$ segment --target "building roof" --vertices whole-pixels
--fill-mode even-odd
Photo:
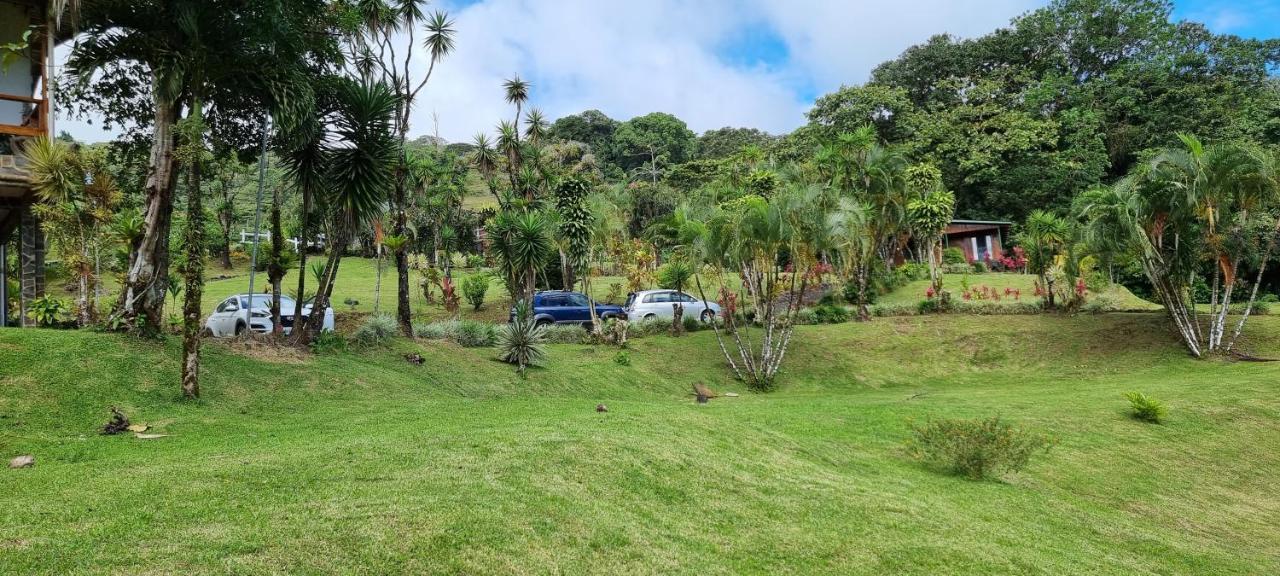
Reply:
[[[993,225],[1010,226],[1013,224],[1008,221],[995,221],[973,220],[969,220],[953,219],[949,224],[978,225]]]

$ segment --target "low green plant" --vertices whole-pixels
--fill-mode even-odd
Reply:
[[[320,354],[339,353],[347,350],[347,339],[339,333],[335,331],[320,331],[312,340],[309,346],[313,353]]]
[[[497,337],[494,325],[489,323],[472,320],[463,320],[458,323],[453,339],[460,345],[464,347],[487,347],[493,345]]]
[[[563,344],[574,344],[583,343],[590,335],[589,331],[578,325],[552,325],[545,327],[545,338],[548,343]]]
[[[699,330],[704,327],[704,325],[699,318],[697,318],[691,315],[685,315],[682,319],[682,327],[685,332],[694,332]]]
[[[362,346],[374,346],[384,344],[396,335],[398,328],[395,318],[385,314],[376,314],[367,317],[352,335],[352,340]]]
[[[1046,436],[1016,427],[997,416],[985,419],[939,419],[912,426],[912,437],[907,444],[908,453],[917,460],[975,480],[980,480],[1004,472],[1016,472],[1025,468],[1033,456],[1048,450],[1052,443]]]
[[[627,350],[619,350],[614,358],[614,362],[619,365],[624,366],[628,366],[631,364],[630,355]]]
[[[483,267],[485,262],[484,257],[478,254],[467,254],[464,261],[466,267],[472,269],[477,269]]]
[[[488,275],[484,273],[475,273],[465,278],[462,283],[462,289],[465,299],[473,306],[473,310],[479,311],[484,302],[485,296],[490,284],[490,279]]]
[[[516,312],[514,320],[503,327],[498,336],[499,360],[516,365],[520,375],[524,378],[526,368],[530,365],[537,365],[546,356],[545,343],[545,329],[537,324],[531,316],[529,305],[521,299],[516,305]]]
[[[850,317],[850,312],[842,306],[830,305],[821,305],[813,309],[814,318],[816,323],[825,324],[835,324],[847,322]]]
[[[979,260],[974,260],[971,264],[972,269],[975,274],[986,274],[989,270],[988,264],[986,262]]]
[[[813,325],[819,323],[814,309],[810,308],[804,308],[796,312],[793,321],[798,325]]]
[[[948,247],[943,250],[943,263],[948,265],[957,264],[967,264],[963,249],[956,247]]]
[[[414,323],[412,327],[413,334],[417,338],[436,340],[454,339],[458,331],[461,322],[457,320],[447,320],[427,323]]]
[[[49,327],[57,325],[70,308],[64,301],[52,296],[46,295],[33,299],[29,305],[27,314],[38,326]]]
[[[1130,402],[1132,417],[1138,420],[1156,424],[1160,424],[1163,420],[1165,416],[1166,410],[1163,403],[1140,392],[1133,391],[1125,394],[1126,399]]]

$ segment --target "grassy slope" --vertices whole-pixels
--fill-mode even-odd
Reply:
[[[800,329],[780,391],[694,405],[685,392],[695,379],[730,391],[710,334],[634,341],[630,366],[617,365],[610,349],[555,345],[548,365],[521,382],[488,351],[402,342],[387,350],[317,357],[290,356],[221,344],[208,346],[204,399],[196,405],[176,401],[176,341],[164,346],[93,333],[0,330],[0,456],[35,453],[36,468],[0,472],[0,564],[6,573],[744,573],[1256,574],[1280,571],[1280,493],[1271,476],[1280,466],[1280,365],[1191,361],[1182,354],[1156,314],[1097,317],[917,317]],[[998,414],[1055,435],[1060,444],[1027,471],[1001,482],[972,483],[924,469],[902,455],[911,419]],[[173,436],[151,441],[94,435],[113,403]],[[1125,417],[1122,392],[1136,388],[1166,400],[1172,414],[1164,426],[1143,425]],[[1275,355],[1280,347],[1280,320],[1257,318],[1249,345],[1255,353]],[[409,349],[423,352],[427,366],[413,368],[398,357]]]
[[[1021,290],[1020,301],[1036,301],[1040,299],[1033,294],[1036,275],[1004,273],[968,274],[967,281],[971,290],[978,290],[981,286],[986,286],[1000,293],[1002,298],[1001,303],[1011,303],[1016,301],[1012,298],[1004,296],[1004,288]],[[899,289],[878,299],[876,303],[884,305],[913,305],[924,299],[930,284],[928,280],[912,281]],[[1133,295],[1126,287],[1115,285],[1107,289],[1115,308],[1133,311],[1161,310],[1160,306]],[[959,298],[963,290],[963,283],[966,279],[965,275],[955,274],[944,274],[943,283],[945,289],[951,291],[954,297]]]

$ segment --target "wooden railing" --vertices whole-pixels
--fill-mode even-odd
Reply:
[[[48,108],[46,101],[38,98],[0,93],[0,100],[24,103],[33,105],[33,110],[28,112],[23,124],[16,125],[0,123],[0,135],[26,136],[31,137],[42,135],[46,133]]]

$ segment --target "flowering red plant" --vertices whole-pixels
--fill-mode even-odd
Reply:
[[[931,300],[932,299],[933,299],[935,295],[935,291],[933,287],[931,285],[926,291],[926,298]]]
[[[1087,290],[1087,284],[1083,278],[1078,278],[1075,287],[1076,295],[1082,299],[1085,295]]]

